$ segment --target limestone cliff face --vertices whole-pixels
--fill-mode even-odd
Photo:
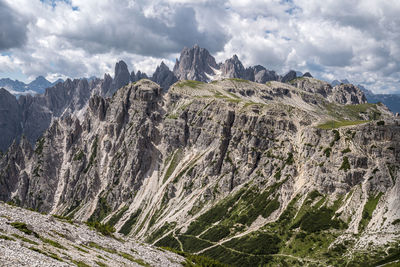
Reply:
[[[389,244],[398,237],[400,210],[397,204],[399,199],[400,123],[384,106],[372,104],[344,105],[329,101],[331,87],[300,88],[274,81],[264,84],[232,79],[226,79],[208,84],[190,81],[182,81],[175,84],[165,94],[156,83],[144,79],[119,89],[111,99],[95,96],[89,100],[87,112],[80,118],[72,115],[53,122],[33,151],[23,143],[13,146],[0,162],[1,199],[27,207],[83,220],[110,222],[122,233],[133,235],[149,242],[212,256],[229,263],[220,252],[231,246],[235,251],[226,251],[243,260],[254,256],[235,255],[247,252],[238,246],[235,240],[248,244],[256,236],[267,235],[276,246],[263,254],[261,263],[270,259],[266,255],[277,253],[287,233],[316,232],[307,222],[316,218],[325,218],[317,230],[329,235],[329,244],[333,247],[342,242],[352,242],[351,249],[364,247],[370,242]],[[375,239],[377,231],[384,239]],[[196,248],[191,247],[188,239],[196,244]]]
[[[18,139],[21,135],[21,126],[20,122],[22,117],[22,112],[15,97],[6,90],[0,87],[0,137],[1,135],[0,144],[0,151],[6,151],[8,147],[17,136]]]

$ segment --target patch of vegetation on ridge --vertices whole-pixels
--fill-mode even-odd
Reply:
[[[363,209],[362,218],[359,225],[359,230],[360,232],[363,231],[368,224],[371,219],[372,219],[372,215],[383,193],[381,192],[374,196],[370,196]]]
[[[198,238],[193,236],[185,235],[179,235],[178,239],[181,241],[183,248],[184,251],[191,253],[195,253],[200,251],[212,245],[213,244],[209,242]]]
[[[143,210],[139,209],[138,210],[131,214],[129,218],[124,224],[119,231],[119,233],[121,233],[125,235],[125,236],[127,235],[131,232],[132,228],[133,225],[137,223],[138,218],[142,211]]]
[[[92,165],[93,165],[95,160],[97,156],[98,141],[98,137],[97,134],[93,142],[91,149],[91,155],[89,159],[89,162],[87,166],[84,170],[84,173],[87,173]]]
[[[87,224],[89,227],[93,228],[105,236],[113,236],[111,235],[115,232],[115,228],[114,227],[107,224],[103,224],[97,221],[88,221]]]
[[[112,208],[108,205],[107,200],[107,196],[102,196],[104,197],[99,197],[96,208],[92,215],[90,217],[88,221],[91,222],[99,222],[103,220],[112,210]],[[102,194],[101,192],[100,195]]]
[[[321,129],[327,130],[334,129],[342,127],[347,126],[357,125],[370,122],[371,121],[360,120],[352,121],[348,120],[336,121],[333,120],[319,125],[317,127]]]
[[[350,163],[348,158],[346,155],[344,158],[343,156],[343,161],[341,167],[340,166],[339,170],[344,170],[345,172],[351,169]]]
[[[10,225],[22,232],[28,235],[32,235],[36,237],[37,238],[39,238],[39,234],[38,234],[29,227],[28,226],[26,223],[20,222],[11,222]]]
[[[175,85],[181,88],[184,87],[190,87],[194,89],[195,88],[200,85],[204,84],[204,82],[197,81],[193,80],[184,80],[179,82]]]
[[[126,205],[117,212],[108,220],[107,224],[111,226],[114,226],[122,217],[124,213],[128,210],[128,206]]]
[[[250,83],[250,81],[248,80],[237,78],[230,78],[227,80],[238,82],[246,83]]]
[[[196,255],[181,251],[180,250],[168,247],[161,247],[161,248],[172,252],[184,257],[186,259],[184,263],[181,263],[186,267],[228,267],[228,265],[223,264],[218,261],[215,260],[208,257],[203,256],[199,255]]]
[[[183,155],[182,156],[182,151],[181,149],[177,149],[174,153],[166,171],[165,174],[163,181],[164,184],[172,174],[176,168]]]

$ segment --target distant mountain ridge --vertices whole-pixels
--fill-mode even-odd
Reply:
[[[22,135],[26,136],[29,142],[34,143],[48,127],[53,119],[71,114],[82,114],[81,110],[86,109],[89,98],[93,95],[99,95],[103,97],[112,97],[118,89],[132,82],[136,82],[144,78],[148,78],[160,85],[164,93],[179,80],[193,80],[201,82],[209,82],[233,78],[251,81],[263,84],[274,81],[287,83],[300,89],[319,94],[331,101],[342,104],[359,104],[367,102],[364,93],[354,85],[331,85],[313,78],[309,72],[303,73],[291,70],[283,76],[260,65],[244,67],[238,56],[234,55],[222,63],[217,63],[214,57],[205,49],[196,45],[191,48],[184,47],[172,71],[168,67],[164,62],[159,65],[151,77],[139,70],[130,72],[126,63],[122,60],[116,63],[113,77],[106,73],[102,79],[95,77],[62,81],[51,83],[42,76],[40,76],[27,85],[19,81],[14,81],[10,79],[0,79],[0,88],[5,87],[3,94],[9,94],[6,98],[12,98],[11,94],[20,95],[19,100],[10,102],[12,106],[0,102],[0,109],[4,114],[0,119],[0,125],[5,125],[0,129],[0,133],[5,137],[0,140],[0,150],[6,150],[14,139],[19,140]],[[36,95],[25,95],[25,92],[32,92],[43,93]],[[16,117],[15,124],[9,121],[9,117]]]
[[[0,79],[0,88],[4,88],[14,95],[23,95],[28,93],[31,94],[37,93],[42,95],[45,91],[45,89],[64,81],[65,80],[59,79],[54,82],[51,82],[42,76],[38,76],[36,79],[31,82],[27,84],[18,80],[13,80],[9,78],[4,78]]]
[[[375,94],[370,90],[369,90],[362,85],[358,84],[357,86],[364,94],[369,104],[370,103],[376,103],[380,102],[387,106],[393,113],[400,113],[400,94]],[[335,80],[331,82],[331,86],[336,86],[342,84],[350,84],[350,83],[347,79],[343,79],[341,80]]]

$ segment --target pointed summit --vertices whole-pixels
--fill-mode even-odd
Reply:
[[[185,47],[182,51],[179,60],[177,60],[175,65],[173,71],[178,80],[194,80],[206,82],[210,79],[206,75],[214,75],[214,72],[212,68],[216,69],[217,65],[214,57],[210,55],[209,51],[196,45],[192,48]]]
[[[140,70],[138,70],[135,75],[134,71],[132,71],[130,76],[131,78],[131,82],[135,82],[140,80],[143,79],[148,79],[148,77],[146,73],[142,73]]]
[[[158,66],[151,79],[155,82],[159,84],[164,90],[168,90],[170,86],[176,82],[178,80],[174,74],[162,60],[160,66]]]
[[[297,78],[297,74],[296,71],[292,70],[290,70],[284,77],[283,75],[282,82],[284,83],[288,82],[296,78]]]
[[[234,78],[245,78],[245,73],[246,71],[243,65],[236,54],[232,56],[232,58],[226,60],[224,64],[221,67],[222,75],[223,77]]]
[[[122,61],[117,62],[115,66],[115,74],[114,79],[112,85],[112,90],[111,95],[120,88],[130,83],[130,74],[127,65],[124,61],[120,60]]]

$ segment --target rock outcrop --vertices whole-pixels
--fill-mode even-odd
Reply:
[[[341,84],[334,87],[333,86],[332,92],[332,96],[329,97],[330,100],[341,104],[360,104],[368,102],[364,94],[357,86],[350,84]]]
[[[112,85],[112,90],[108,92],[108,96],[111,96],[115,91],[124,86],[128,84],[129,84],[131,77],[127,66],[125,62],[121,60],[115,65],[115,70],[114,77]]]
[[[1,138],[0,139],[0,151],[6,151],[8,147],[12,142],[15,138],[19,139],[22,133],[21,120],[22,116],[22,112],[18,103],[15,96],[11,95],[6,89],[0,88],[0,134]]]
[[[292,70],[290,70],[287,74],[282,77],[281,81],[284,83],[286,83],[297,78],[297,74],[296,71]]]
[[[20,266],[119,266],[182,266],[181,262],[185,262],[185,258],[171,252],[165,251],[149,245],[144,244],[136,240],[107,232],[100,233],[85,224],[59,217],[55,217],[5,204],[0,202],[0,226],[2,230],[0,245],[0,261],[3,266],[15,267]]]
[[[178,80],[193,80],[200,81],[204,82],[209,81],[207,75],[214,75],[214,70],[212,69],[217,69],[217,65],[214,58],[210,54],[206,49],[200,48],[197,44],[192,48],[184,48],[181,53],[179,60],[177,60],[175,65],[173,71]]]
[[[243,65],[240,61],[236,54],[231,58],[226,60],[224,64],[221,65],[220,69],[222,73],[222,77],[233,78],[240,78],[244,79],[247,78],[248,74],[247,75],[246,70]],[[248,80],[252,80],[251,77],[250,79],[246,79]]]
[[[178,80],[172,71],[170,71],[167,65],[163,62],[161,62],[160,66],[158,66],[156,70],[153,74],[151,78],[151,80],[155,82],[161,86],[164,90],[168,90],[170,86],[176,82]]]
[[[140,80],[143,79],[148,79],[148,77],[146,73],[142,73],[139,69],[136,73],[136,75],[132,70],[131,75],[131,82],[135,82]]]
[[[252,81],[259,83],[265,83],[269,81],[279,81],[280,77],[275,71],[268,70],[262,66],[258,65],[255,66],[250,68],[253,70],[254,76],[254,80]]]

